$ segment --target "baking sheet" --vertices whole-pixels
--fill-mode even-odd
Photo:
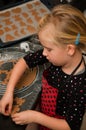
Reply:
[[[12,43],[12,41],[16,41],[21,39],[26,38],[31,35],[36,33],[37,32],[37,28],[39,20],[46,14],[50,12],[49,10],[41,1],[37,0],[33,0],[17,6],[0,12],[0,41],[1,39],[0,44],[5,44],[11,41]]]

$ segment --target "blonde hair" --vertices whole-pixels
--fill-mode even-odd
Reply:
[[[56,44],[57,41],[62,44],[67,44],[72,43],[70,44],[75,44],[76,36],[77,38],[78,33],[80,33],[79,45],[75,45],[80,49],[84,51],[86,51],[86,19],[83,14],[82,12],[75,8],[70,5],[66,4],[62,5],[58,5],[52,9],[52,11],[48,14],[43,17],[40,21],[39,26],[39,32],[47,25],[50,23],[52,23],[55,27],[55,35],[54,40]]]

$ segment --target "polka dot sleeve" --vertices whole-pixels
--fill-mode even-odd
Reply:
[[[38,50],[38,51],[34,53],[30,53],[25,56],[24,59],[27,64],[30,68],[32,68],[38,65],[41,65],[47,62],[48,62],[46,58],[46,56],[45,58],[42,54],[43,50]]]

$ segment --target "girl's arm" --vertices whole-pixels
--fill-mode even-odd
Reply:
[[[12,73],[10,77],[10,79],[7,86],[7,90],[5,90],[9,92],[10,90],[10,93],[13,93],[15,87],[17,83],[25,71],[27,67],[28,68],[27,64],[26,63],[23,58],[19,60],[15,66],[12,71]]]
[[[41,113],[38,113],[38,115],[36,121],[38,123],[41,125],[42,125],[49,128],[49,129],[56,130],[70,130],[70,128],[65,119],[59,119],[52,117],[46,115]]]
[[[10,116],[12,108],[13,100],[13,95],[14,89],[21,76],[22,76],[27,67],[27,65],[24,60],[23,58],[21,59],[20,59],[14,67],[12,71],[12,73],[10,77],[9,82],[8,82],[6,91],[2,98],[0,102],[0,113],[1,113],[8,116],[9,114]]]
[[[17,124],[23,125],[24,124],[32,123],[36,123],[46,127],[52,130],[71,130],[68,124],[65,119],[59,119],[52,117],[46,115],[41,113],[41,112],[30,110],[26,110],[28,111],[22,111],[24,112],[17,113],[13,115],[12,116],[13,121]]]

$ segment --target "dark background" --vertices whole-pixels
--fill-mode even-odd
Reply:
[[[81,10],[83,12],[85,9],[86,11],[86,0],[70,0],[72,2],[68,2],[69,0],[39,0],[42,2],[50,9],[54,6],[58,4],[66,4],[64,3],[69,4],[70,4]],[[10,7],[15,6],[22,3],[29,1],[32,1],[30,0],[0,0],[0,10],[2,10]]]

